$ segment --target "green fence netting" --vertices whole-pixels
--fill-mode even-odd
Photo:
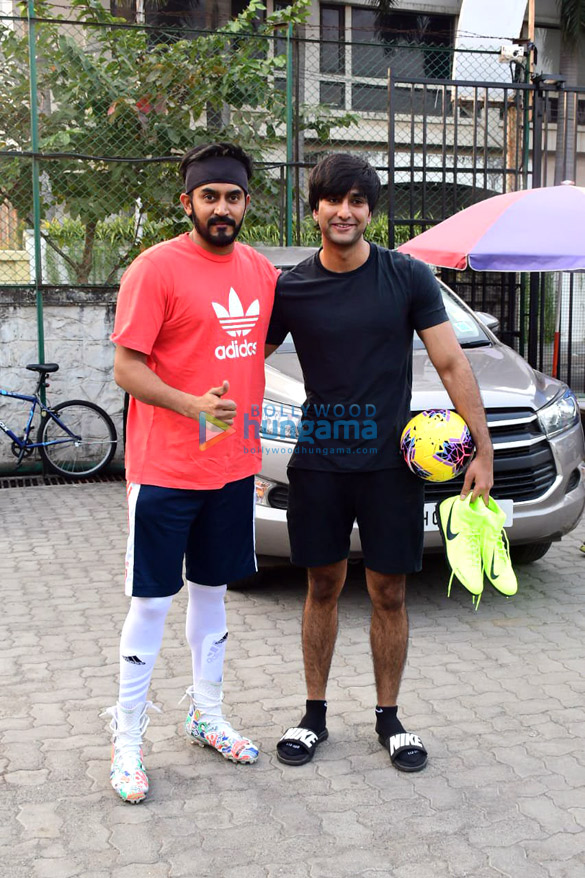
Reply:
[[[204,30],[209,22],[195,11],[183,21],[153,12],[142,25],[115,17],[94,0],[76,0],[69,9],[35,3],[35,17],[17,16],[0,18],[0,77],[3,93],[0,105],[0,286],[34,282],[34,236],[40,236],[40,283],[48,285],[115,285],[126,264],[143,248],[187,228],[179,203],[178,159],[186,149],[211,139],[234,139],[251,152],[256,162],[251,205],[242,240],[270,244],[314,244],[317,240],[305,199],[308,170],[324,153],[346,149],[363,155],[387,175],[388,131],[388,69],[397,77],[451,78],[454,53],[444,34],[424,34],[424,40],[377,26],[371,10],[352,10],[349,22],[335,31],[331,10],[323,6],[320,26],[290,24],[301,13],[304,0],[266,16],[257,2],[221,27]],[[423,111],[437,122],[445,115],[437,89],[428,92]],[[464,54],[469,78],[481,78],[486,52]],[[372,232],[378,241],[388,243],[387,209],[383,203]],[[33,102],[39,127],[36,142],[31,120],[31,80],[37,83]],[[37,213],[32,196],[37,185]]]

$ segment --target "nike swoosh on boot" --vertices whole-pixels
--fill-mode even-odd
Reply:
[[[451,523],[454,503],[451,507],[448,518],[446,528],[446,535],[448,540],[452,540],[458,536],[460,532],[454,532],[451,528]]]
[[[499,574],[496,574],[494,565],[495,563],[495,553],[492,557],[490,573],[490,580],[494,580],[499,578]]]

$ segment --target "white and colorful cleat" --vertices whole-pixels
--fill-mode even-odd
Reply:
[[[149,782],[145,770],[141,748],[137,753],[127,753],[113,745],[110,778],[111,785],[120,798],[132,804],[137,804],[145,798],[149,790]]]
[[[221,708],[222,695],[221,684],[211,684],[206,681],[202,681],[195,692],[195,687],[190,687],[185,694],[191,698],[191,707],[185,721],[185,729],[192,743],[213,748],[226,759],[235,763],[252,764],[258,759],[259,751],[252,741],[237,732],[223,716]]]
[[[102,714],[111,716],[110,729],[112,733],[112,750],[110,776],[110,781],[114,790],[123,801],[133,804],[141,802],[146,796],[149,790],[149,784],[144,765],[142,747],[142,737],[149,723],[148,708],[154,706],[151,702],[147,702],[126,710],[118,704],[109,708]]]

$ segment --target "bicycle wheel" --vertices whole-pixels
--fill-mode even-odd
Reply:
[[[116,450],[117,438],[115,427],[109,415],[94,403],[80,400],[72,400],[58,404],[50,410],[59,421],[48,415],[44,417],[39,436],[41,458],[50,470],[70,479],[80,478],[99,473],[109,464]]]

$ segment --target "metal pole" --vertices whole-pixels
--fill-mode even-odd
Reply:
[[[395,172],[395,155],[394,146],[395,134],[393,100],[393,81],[391,68],[388,68],[387,80],[388,96],[388,153],[387,157],[388,165],[387,198],[388,245],[389,249],[395,249],[396,244],[395,239],[395,188],[394,184]]]
[[[528,40],[533,43],[535,34],[535,0],[528,0]],[[532,51],[529,55],[528,65],[530,74],[532,73]]]
[[[34,252],[34,281],[36,300],[38,347],[38,358],[40,363],[45,363],[43,305],[42,292],[40,288],[42,281],[41,238],[40,232],[41,216],[39,152],[37,73],[36,62],[36,32],[34,0],[28,0],[28,36],[30,83],[30,115],[31,133],[32,169],[33,218]]]
[[[293,64],[294,98],[293,111],[294,109],[294,130],[293,159],[295,163],[293,199],[295,205],[296,227],[295,244],[301,247],[301,233],[302,227],[301,218],[301,192],[300,177],[301,173],[300,168],[301,154],[300,147],[301,129],[299,116],[300,100],[300,75],[301,65],[299,40],[293,40]]]
[[[540,275],[533,271],[530,275],[529,289],[528,338],[527,360],[533,367],[537,369],[538,349],[538,329],[540,294]],[[542,131],[544,95],[541,88],[537,86],[533,95],[533,147],[532,170],[532,188],[537,188],[541,186],[542,178]]]
[[[522,188],[528,189],[529,162],[530,152],[530,124],[531,108],[533,101],[534,85],[533,88],[522,92],[523,110],[523,152],[521,161],[522,167]],[[525,68],[525,84],[531,83],[531,59]],[[532,52],[530,57],[532,58]]]
[[[287,31],[287,54],[286,101],[286,118],[287,152],[286,199],[286,246],[292,246],[293,230],[293,108],[293,68],[292,45],[292,23],[289,23]]]
[[[530,145],[529,140],[529,123],[531,106],[534,107],[534,92],[527,92],[522,96],[525,104],[524,127],[523,184],[524,188],[527,188],[528,176],[528,165]],[[528,0],[528,40],[533,46],[535,37],[535,0]],[[525,72],[525,82],[530,84],[534,71],[534,55],[535,49],[531,47],[528,54]]]
[[[529,303],[528,326],[528,346],[527,357],[528,361],[533,368],[537,368],[538,356],[538,328],[539,314],[540,292],[540,274],[532,271],[529,275]]]

